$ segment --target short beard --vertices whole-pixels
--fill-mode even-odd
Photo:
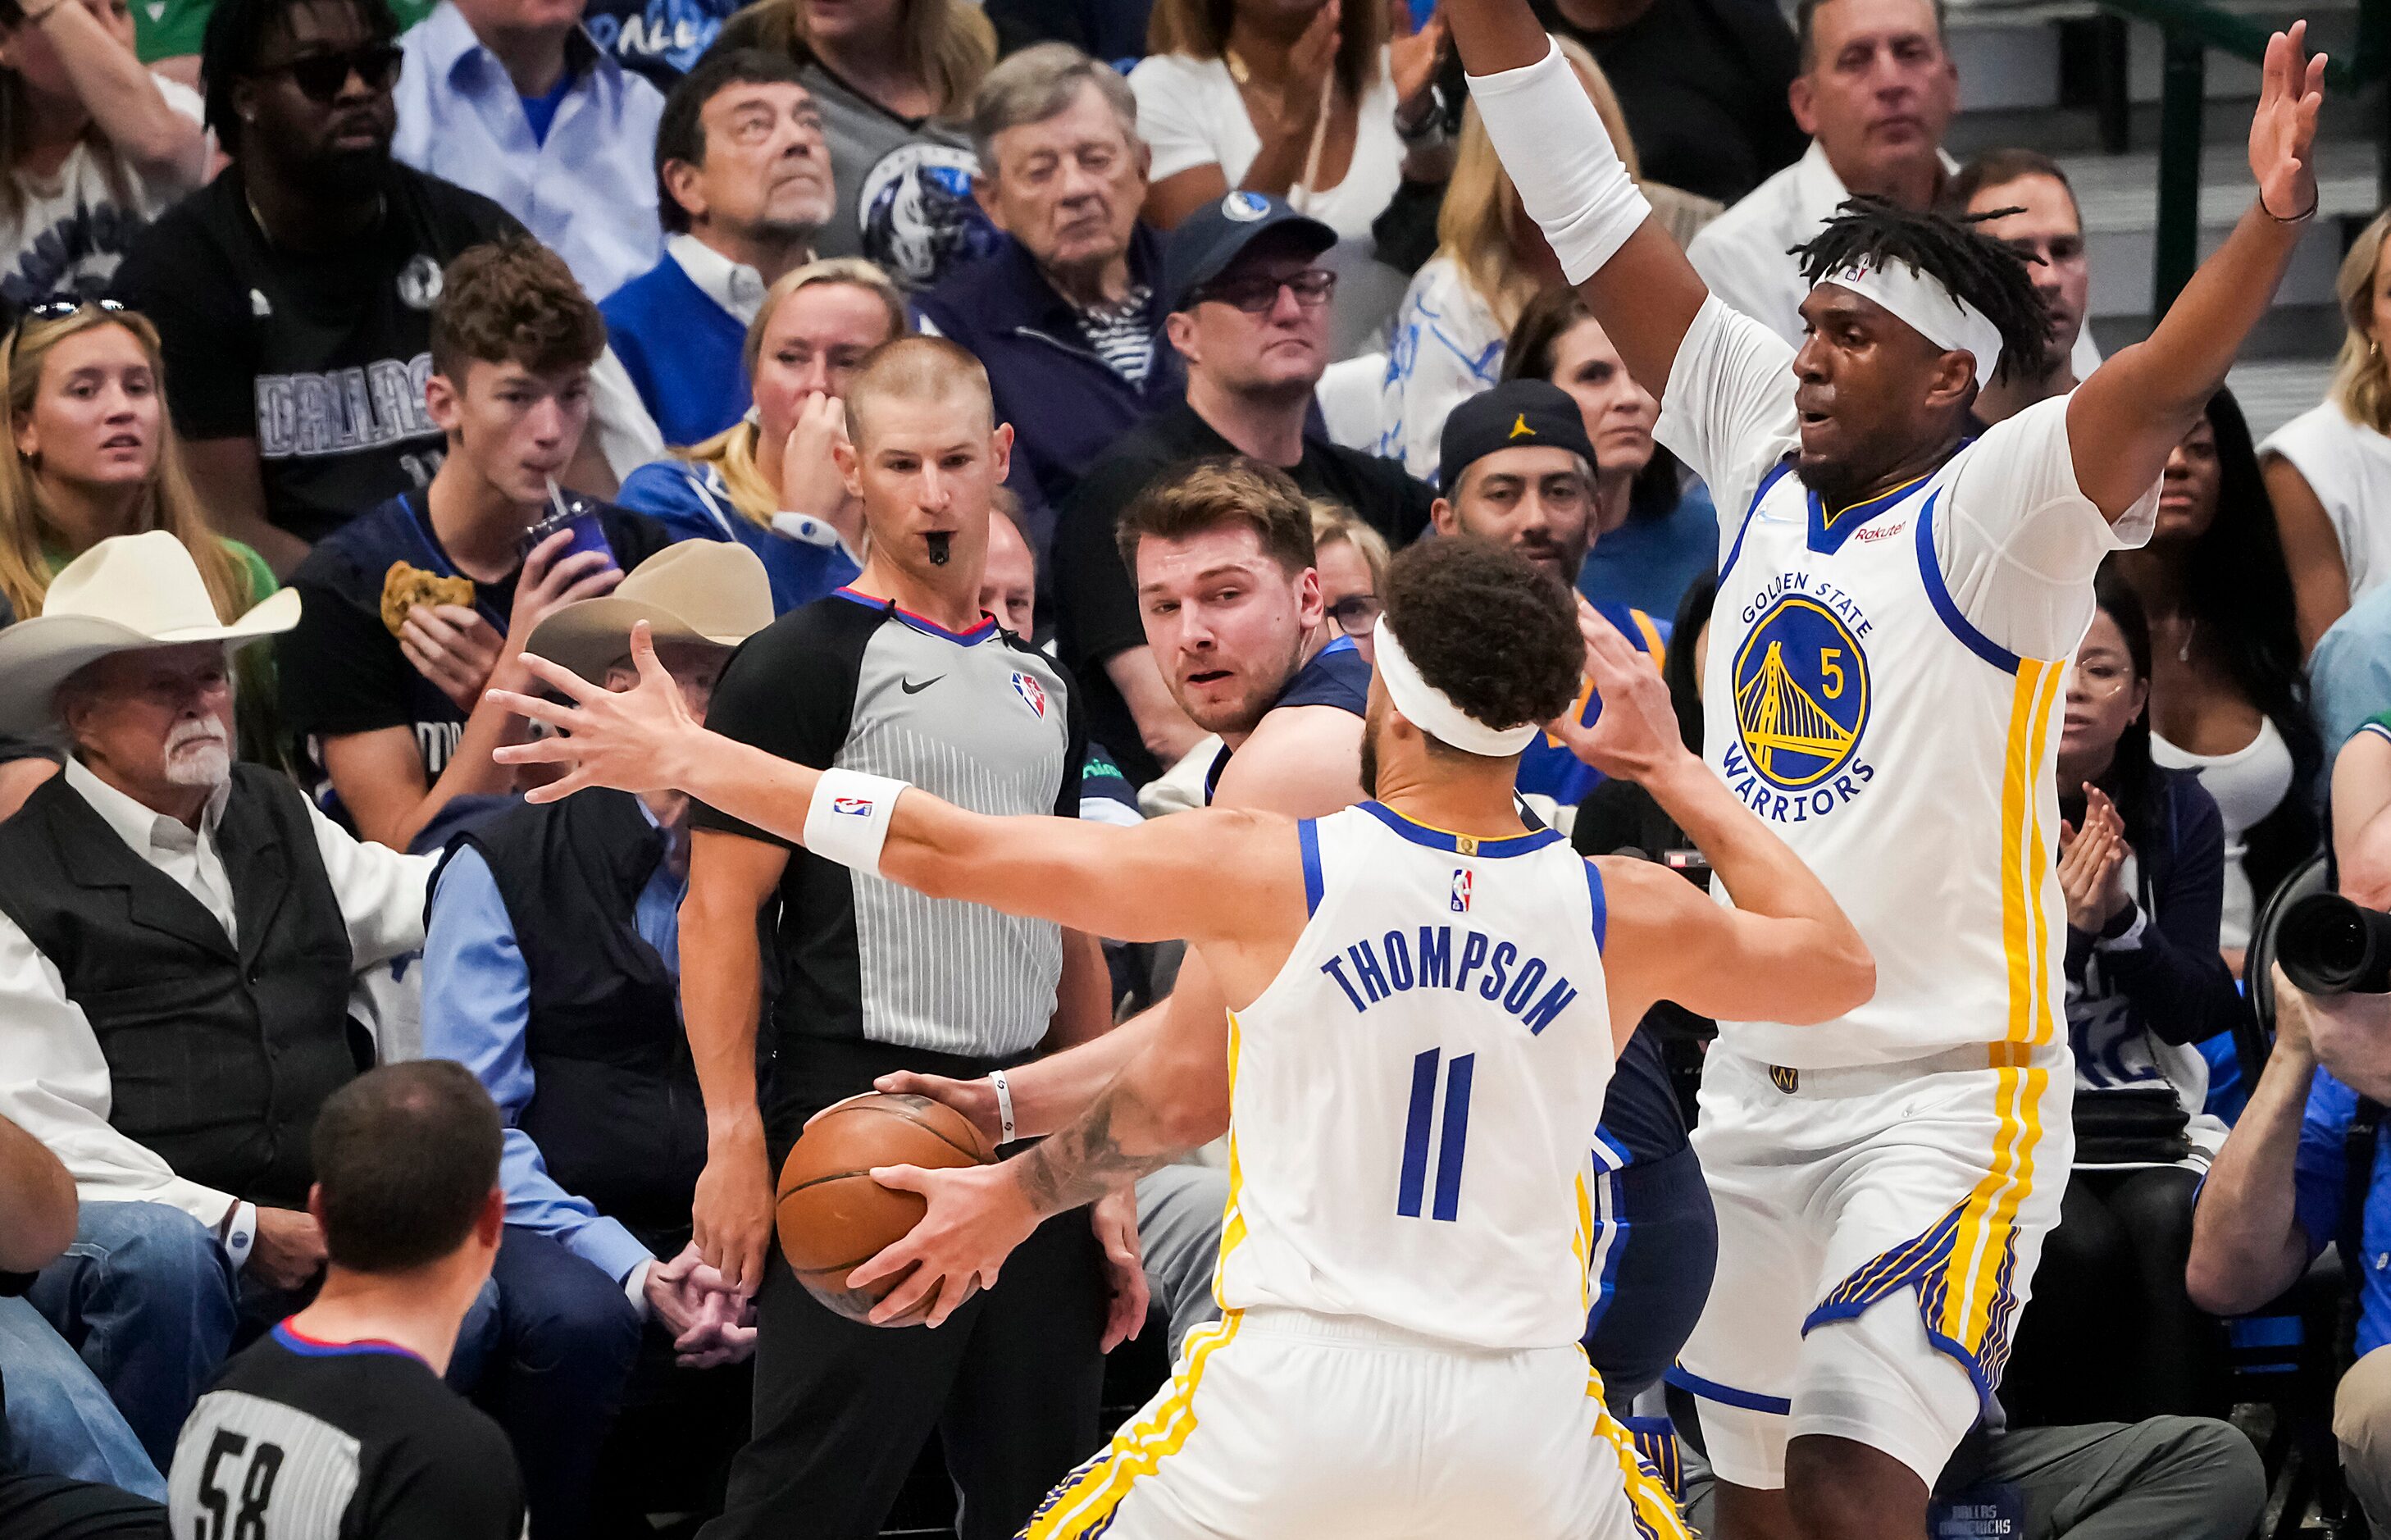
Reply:
[[[1364,715],[1364,734],[1361,744],[1359,760],[1360,784],[1365,798],[1376,799],[1377,793],[1378,759],[1376,746],[1381,715],[1373,707]]]
[[[220,728],[212,721],[187,724],[171,732],[165,746],[162,774],[168,784],[179,787],[213,790],[228,782],[231,763],[229,746]]]

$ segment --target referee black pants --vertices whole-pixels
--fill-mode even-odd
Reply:
[[[868,1540],[877,1533],[934,1428],[960,1495],[960,1540],[1010,1540],[1053,1486],[1097,1448],[1103,1367],[1101,1339],[1107,1303],[1102,1255],[1084,1209],[1051,1218],[1011,1255],[995,1288],[971,1298],[941,1326],[875,1327],[841,1317],[817,1302],[791,1273],[775,1241],[758,1298],[752,1437],[730,1467],[724,1512],[701,1532],[701,1540]],[[966,1077],[986,1068],[919,1053],[903,1055],[907,1065],[931,1072]],[[836,1087],[847,1076],[828,1076],[805,1100],[825,1106],[871,1083]]]

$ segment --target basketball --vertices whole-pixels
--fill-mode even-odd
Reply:
[[[942,1168],[991,1163],[995,1158],[987,1141],[966,1117],[940,1103],[920,1095],[870,1094],[834,1105],[808,1124],[783,1165],[777,1188],[776,1215],[780,1246],[796,1278],[826,1307],[849,1319],[864,1321],[874,1305],[904,1279],[902,1274],[859,1290],[847,1287],[846,1275],[910,1231],[927,1210],[922,1196],[884,1187],[869,1174],[873,1168],[898,1165]],[[927,1314],[924,1305],[885,1326],[914,1325]]]

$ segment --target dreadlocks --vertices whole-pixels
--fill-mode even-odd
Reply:
[[[1954,216],[1932,213],[1912,213],[1880,198],[1862,195],[1846,199],[1813,239],[1790,251],[1799,257],[1803,279],[1812,284],[1855,263],[1898,261],[1936,280],[1984,315],[2003,340],[1998,374],[2006,379],[2040,373],[2049,352],[2050,333],[2048,309],[2029,277],[2023,257],[1973,227],[1998,214]]]

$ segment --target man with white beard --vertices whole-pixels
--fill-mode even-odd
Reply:
[[[420,947],[430,861],[357,840],[325,818],[278,771],[233,761],[232,648],[294,625],[300,595],[286,589],[227,625],[221,620],[187,550],[170,533],[105,539],[56,575],[41,615],[0,631],[0,733],[52,739],[67,751],[66,765],[0,827],[0,1111],[58,1156],[79,1189],[79,1243],[38,1276],[26,1296],[84,1357],[162,1470],[180,1423],[226,1353],[243,1307],[278,1319],[324,1264],[323,1237],[305,1208],[313,1175],[308,1142],[318,1106],[372,1059],[370,1039],[348,1016],[355,974]]]

